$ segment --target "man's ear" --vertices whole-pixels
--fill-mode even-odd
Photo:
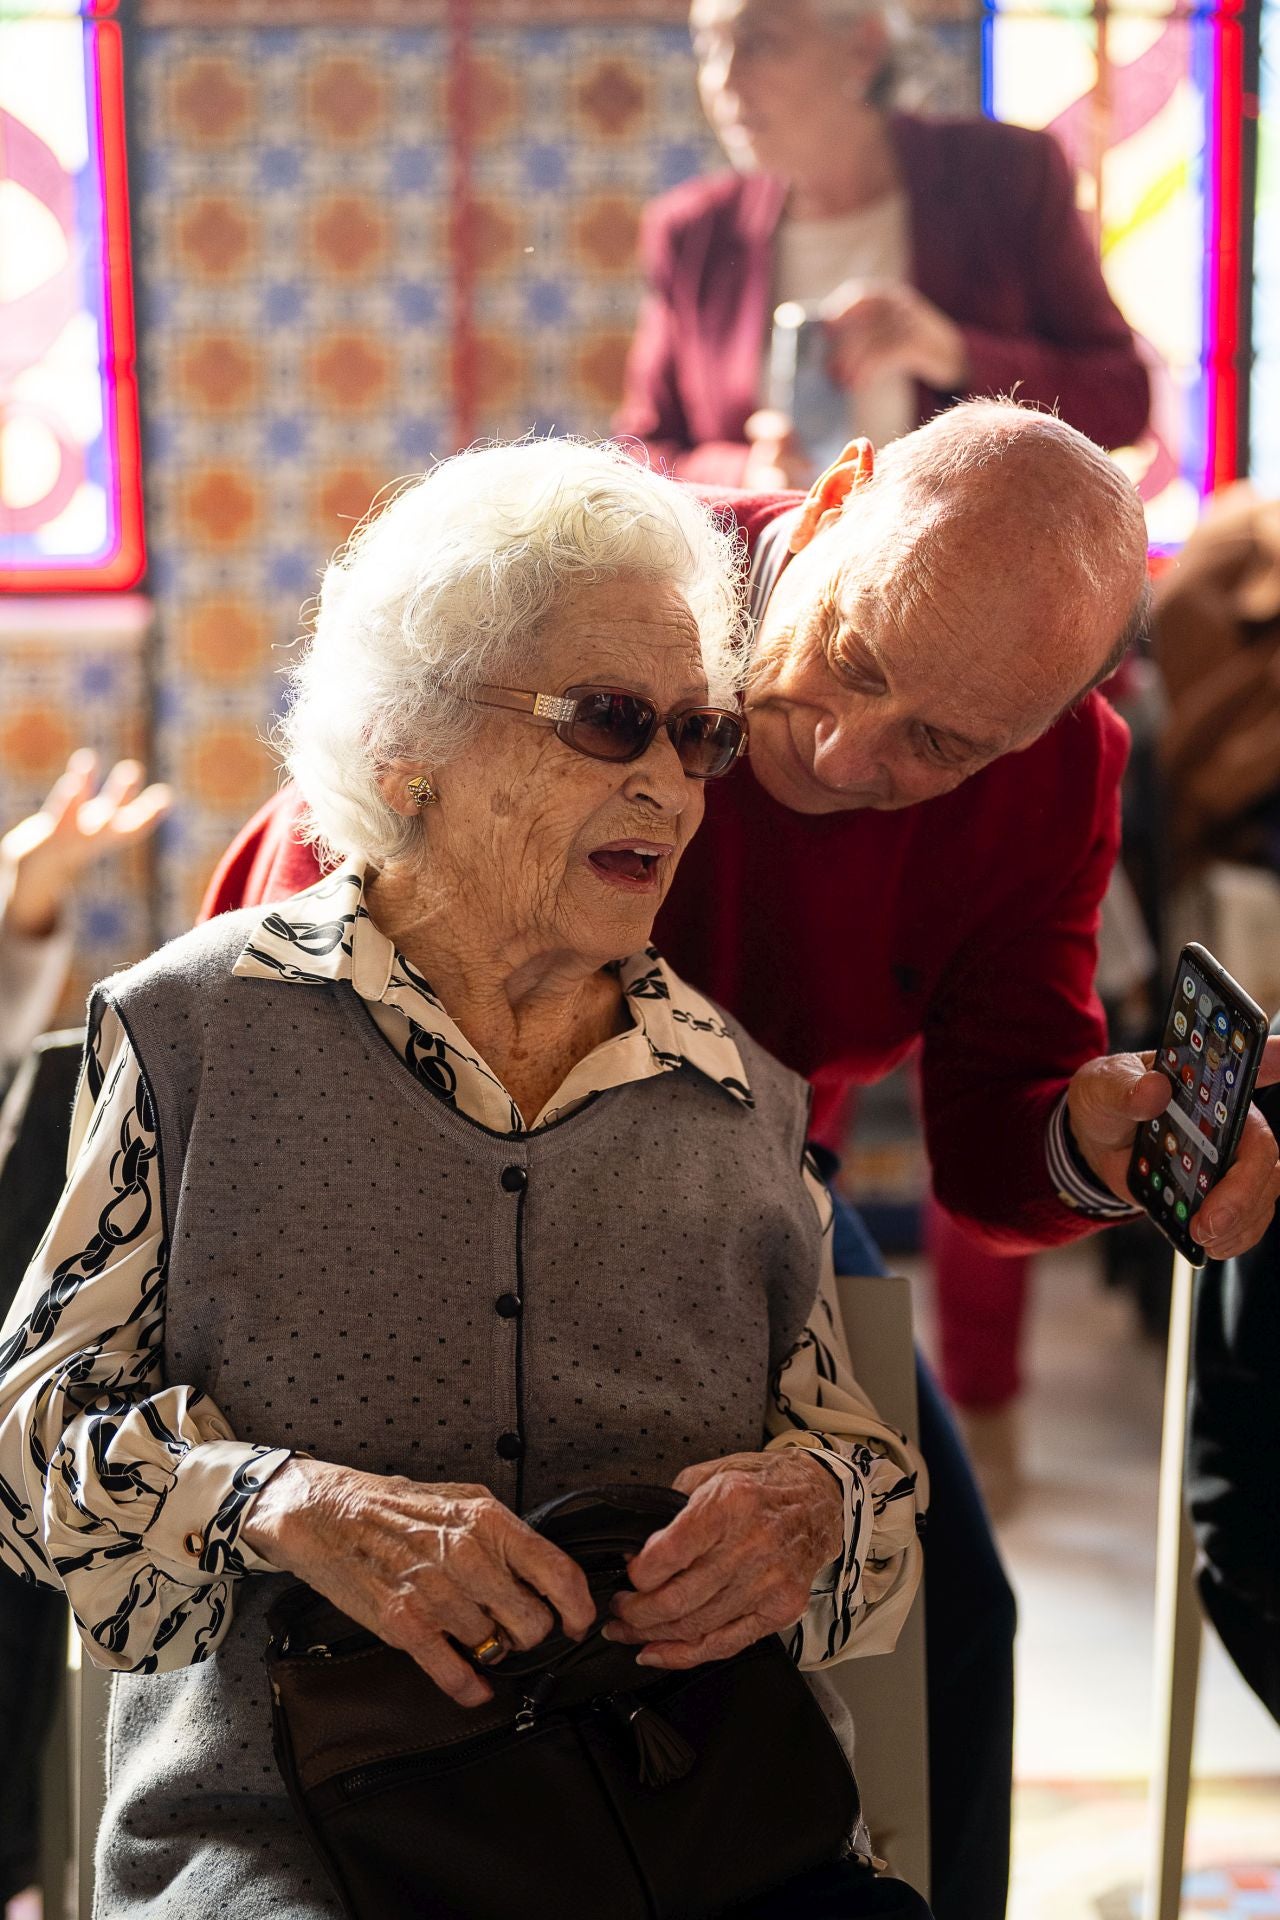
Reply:
[[[839,517],[851,492],[872,479],[874,471],[874,448],[870,439],[860,438],[846,444],[838,458],[817,479],[808,491],[800,517],[790,537],[789,551],[796,554],[809,544],[818,532],[822,531]]]

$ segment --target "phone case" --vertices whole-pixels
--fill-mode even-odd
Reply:
[[[1128,1184],[1131,1194],[1174,1248],[1196,1266],[1203,1265],[1208,1256],[1189,1231],[1198,1210],[1228,1169],[1238,1147],[1268,1032],[1267,1016],[1205,947],[1191,942],[1180,953],[1154,1064],[1170,1081],[1171,1093],[1165,1113],[1139,1131],[1130,1159]]]

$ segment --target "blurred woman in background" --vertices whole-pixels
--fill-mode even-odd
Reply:
[[[647,292],[628,363],[624,401],[615,425],[687,478],[759,488],[810,484],[813,458],[783,417],[763,407],[770,315],[785,300],[820,309],[828,331],[830,372],[848,398],[850,432],[883,444],[961,397],[1005,394],[1048,406],[1106,448],[1134,442],[1148,423],[1148,378],[1129,329],[1104,286],[1093,242],[1077,212],[1072,167],[1051,135],[980,118],[926,119],[895,110],[910,64],[906,36],[881,0],[694,0],[690,20],[702,105],[733,170],[686,182],[650,205],[641,230]]]

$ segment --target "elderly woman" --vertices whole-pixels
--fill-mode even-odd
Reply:
[[[854,1384],[832,1307],[827,1197],[803,1159],[808,1090],[673,975],[648,945],[653,919],[702,812],[706,781],[728,771],[739,751],[737,573],[729,537],[685,491],[610,450],[552,442],[462,455],[399,495],[328,571],[285,731],[287,759],[337,871],[286,904],[220,917],[95,993],[67,1190],[0,1342],[0,1540],[6,1562],[65,1589],[90,1656],[117,1671],[96,1912],[106,1917],[336,1914],[275,1770],[262,1665],[265,1609],[292,1573],[414,1660],[462,1706],[492,1697],[475,1660],[537,1645],[554,1621],[582,1635],[594,1614],[582,1572],[518,1517],[546,1497],[606,1479],[674,1483],[689,1504],[641,1550],[608,1630],[650,1667],[692,1667],[784,1630],[802,1667],[891,1644],[918,1581],[915,1460]],[[917,1898],[851,1859],[827,1865],[751,1913],[922,1913]]]

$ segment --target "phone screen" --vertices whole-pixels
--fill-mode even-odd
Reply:
[[[1130,1190],[1177,1246],[1198,1264],[1204,1252],[1189,1236],[1189,1223],[1230,1163],[1251,1094],[1265,1036],[1265,1025],[1260,1012],[1203,950],[1183,949],[1155,1064],[1172,1084],[1167,1111],[1138,1134],[1130,1169]]]

